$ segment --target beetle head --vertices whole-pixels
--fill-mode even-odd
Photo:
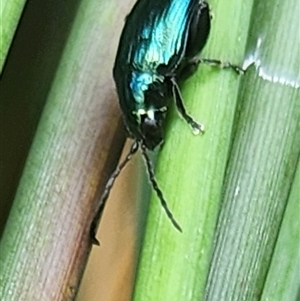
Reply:
[[[130,104],[134,107],[130,110],[130,114],[126,114],[125,121],[129,133],[136,139],[142,142],[148,149],[152,150],[163,141],[163,126],[168,105],[167,94],[168,89],[164,81],[164,77],[155,74],[144,72],[133,72],[130,77],[129,85],[129,89],[126,89],[126,99],[132,99],[125,103]]]
[[[139,130],[143,144],[149,149],[153,150],[157,146],[162,143],[163,139],[163,122],[165,118],[166,107],[159,109],[149,109],[148,111],[140,110],[137,113],[138,120],[139,126]]]

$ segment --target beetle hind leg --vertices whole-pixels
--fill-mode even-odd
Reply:
[[[205,45],[209,35],[212,15],[210,13],[208,4],[204,1],[200,0],[197,8],[194,12],[189,26],[188,33],[186,48],[184,58],[182,63],[180,67],[179,74],[180,79],[185,79],[196,71],[200,63],[204,63],[208,64],[212,66],[217,66],[223,69],[231,69],[240,75],[245,73],[245,70],[239,66],[230,63],[215,59],[205,59],[199,58],[199,54]]]
[[[202,59],[198,59],[198,64],[200,63],[204,63],[213,66],[217,66],[221,68],[222,69],[231,69],[237,73],[239,75],[241,75],[245,73],[245,70],[241,67],[237,65],[231,64],[231,63],[226,61],[224,62],[220,60],[212,59],[204,59],[200,58]]]

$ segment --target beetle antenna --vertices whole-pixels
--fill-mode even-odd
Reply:
[[[152,187],[156,193],[159,199],[161,204],[165,211],[168,217],[174,226],[178,231],[182,232],[182,230],[180,226],[176,220],[175,219],[172,213],[168,207],[167,203],[163,195],[162,191],[159,187],[157,182],[155,178],[153,166],[149,157],[147,153],[146,147],[142,142],[141,145],[141,149],[142,155],[144,159],[150,182]]]
[[[119,175],[123,169],[131,159],[136,152],[137,152],[139,145],[139,143],[135,140],[131,146],[131,147],[125,159],[118,165],[109,178],[105,186],[103,194],[101,196],[99,201],[97,210],[92,222],[90,230],[90,236],[92,240],[92,243],[96,245],[100,245],[99,241],[96,238],[96,231],[102,214],[107,200],[109,196],[111,190],[114,184],[116,179]]]

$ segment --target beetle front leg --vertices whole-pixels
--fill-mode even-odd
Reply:
[[[185,120],[192,128],[194,134],[196,135],[200,133],[204,133],[204,127],[203,125],[198,123],[187,113],[185,108],[183,102],[180,90],[175,78],[171,78],[172,90],[172,94],[174,98],[177,110],[178,110],[180,114]]]

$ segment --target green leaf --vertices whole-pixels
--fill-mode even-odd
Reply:
[[[300,191],[300,163],[298,167],[284,216],[281,227],[272,258],[271,264],[268,273],[261,300],[283,301],[281,300],[299,300],[300,286],[299,280],[300,272]]]
[[[232,1],[212,3],[214,17],[211,35],[203,56],[229,61],[238,65],[244,53],[247,60],[255,63],[241,79],[229,70],[219,72],[208,66],[200,66],[198,73],[185,83],[183,94],[188,110],[196,119],[205,125],[206,131],[204,137],[195,137],[173,109],[167,131],[165,143],[157,161],[157,179],[176,219],[183,229],[183,234],[176,231],[164,213],[156,196],[152,195],[145,237],[141,252],[133,300],[231,300],[259,300],[270,262],[300,151],[299,128],[300,113],[299,102],[299,35],[298,9],[299,5],[296,1],[282,2],[275,0],[266,2]]]
[[[207,300],[259,300],[262,292],[287,201],[299,157],[300,147],[299,129],[300,124],[299,79],[299,54],[295,44],[299,34],[297,6],[297,2],[284,2],[274,1],[272,5],[260,2],[255,6],[252,15],[252,25],[249,35],[247,51],[254,60],[256,68],[251,68],[241,83],[240,94],[241,103],[238,110],[235,122],[236,128],[233,145],[230,155],[224,187],[223,205],[221,210],[216,237],[216,244],[210,272],[207,284]]]
[[[119,34],[116,28],[120,29],[123,24],[123,14],[124,6],[114,1],[83,0],[78,3],[61,1],[51,2],[65,19],[58,18],[53,20],[62,24],[61,29],[66,29],[65,22],[69,23],[66,34],[62,32],[66,40],[56,39],[51,35],[49,43],[63,43],[63,50],[30,151],[0,245],[0,290],[1,300],[9,301],[22,300],[74,300],[91,247],[90,228],[98,200],[98,190],[104,187],[108,176],[117,164],[124,142],[124,134],[119,121],[120,113],[113,94],[114,84],[110,75]],[[45,45],[38,45],[37,49],[43,51]],[[56,29],[57,23],[48,20]],[[20,83],[11,82],[17,89]],[[48,10],[40,13],[48,14]]]
[[[1,27],[1,34],[0,57],[0,74],[2,71],[2,69],[14,36],[17,27],[23,10],[26,2],[26,0],[2,0],[0,5]]]

